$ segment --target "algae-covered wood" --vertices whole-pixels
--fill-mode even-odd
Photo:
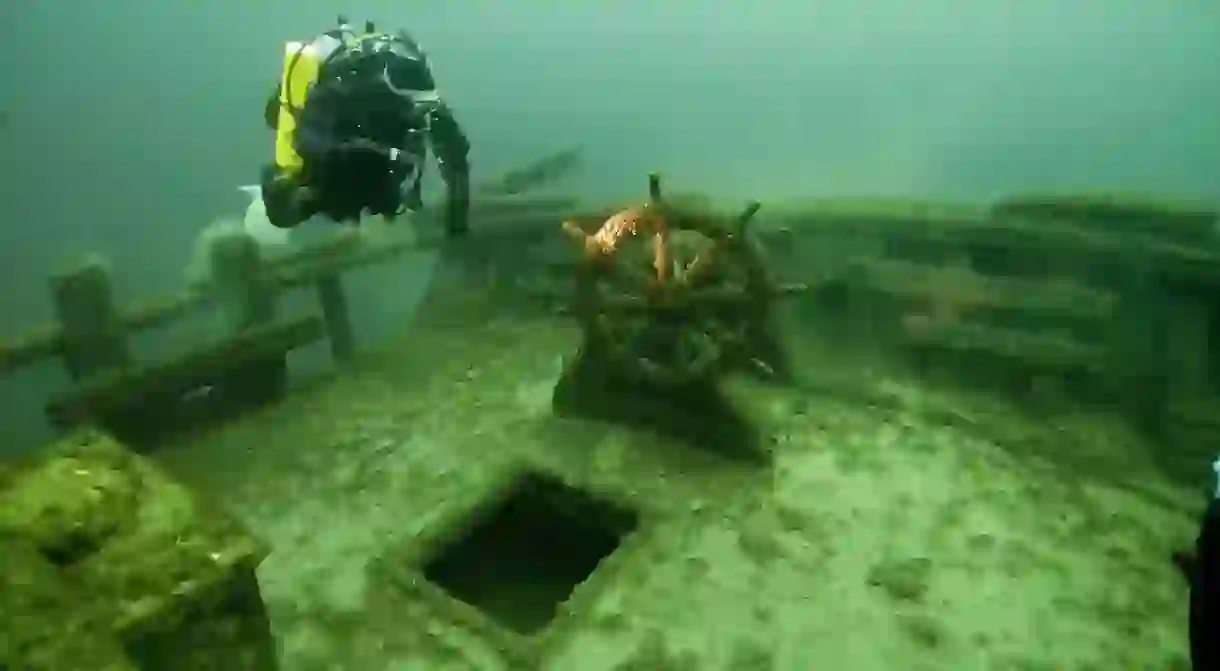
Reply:
[[[89,612],[81,607],[79,595],[54,566],[34,545],[5,529],[0,535],[0,573],[3,583],[0,593],[0,668],[27,671],[137,671],[137,667],[126,655],[120,643],[103,627],[99,627]]]
[[[274,668],[265,621],[260,625],[261,608],[252,573],[267,552],[238,522],[204,506],[200,499],[145,460],[103,434],[85,430],[54,444],[15,469],[0,493],[0,531],[29,549],[46,564],[31,579],[38,589],[61,590],[61,598],[43,603],[48,623],[86,618],[89,632],[123,646],[141,670],[181,671],[218,668],[257,671]],[[229,639],[209,638],[207,648],[191,644],[202,629],[213,630],[222,619]],[[176,649],[171,659],[155,653],[168,642]],[[53,647],[65,643],[59,636],[42,644]]]

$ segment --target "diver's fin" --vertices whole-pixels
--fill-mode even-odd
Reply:
[[[245,185],[238,188],[250,197],[251,201],[245,213],[243,221],[243,229],[263,247],[278,247],[287,245],[290,241],[290,230],[274,226],[270,221],[267,215],[265,205],[262,199],[261,188],[257,185]]]

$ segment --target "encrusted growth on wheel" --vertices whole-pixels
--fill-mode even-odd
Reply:
[[[804,288],[775,284],[761,249],[749,238],[748,227],[760,204],[752,201],[737,216],[727,217],[689,205],[667,202],[662,195],[659,175],[649,176],[649,201],[603,216],[563,222],[563,230],[581,247],[584,262],[579,265],[574,313],[581,321],[586,333],[586,354],[596,352],[606,357],[618,374],[665,387],[710,378],[727,367],[748,364],[772,374],[784,363],[777,360],[769,318],[774,297]]]

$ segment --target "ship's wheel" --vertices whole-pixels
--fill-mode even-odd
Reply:
[[[649,176],[649,201],[605,216],[598,215],[565,222],[564,229],[584,253],[579,267],[574,311],[586,331],[586,346],[607,357],[617,373],[659,386],[680,385],[711,377],[728,365],[743,362],[761,364],[750,351],[751,341],[767,319],[775,295],[792,290],[774,285],[760,249],[747,234],[747,227],[760,205],[752,201],[736,217],[721,216],[692,204],[670,203],[663,200],[658,175]]]

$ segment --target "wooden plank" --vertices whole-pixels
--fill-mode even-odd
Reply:
[[[285,268],[276,273],[276,282],[281,291],[315,284],[319,278],[334,274],[341,274],[348,271],[395,259],[407,252],[439,246],[439,241],[429,240],[418,240],[412,237],[404,238],[383,243],[362,246],[351,253],[335,257],[315,260],[314,262]]]
[[[1076,316],[1091,320],[1109,320],[1112,316],[1118,300],[1114,294],[1090,288],[1068,280],[1033,281],[984,276],[964,268],[950,268],[886,259],[866,259],[855,262],[855,270],[866,286],[895,297],[914,300],[939,298],[943,293],[968,295],[970,307],[1035,314],[1039,313]]]
[[[1078,257],[1110,258],[1116,266],[1149,264],[1163,281],[1171,285],[1184,287],[1211,288],[1220,286],[1220,250],[1214,247],[1201,247],[1159,240],[1149,236],[1124,235],[1100,230],[1091,230],[1071,225],[1047,226],[1034,220],[1013,218],[987,220],[975,226],[954,231],[954,237],[975,244],[993,247],[1003,247],[1030,253],[1069,254]]]
[[[57,426],[70,426],[88,421],[99,414],[125,408],[141,399],[160,394],[180,393],[200,385],[207,384],[223,373],[243,364],[281,355],[287,351],[318,341],[326,335],[322,320],[314,315],[278,323],[251,328],[221,342],[199,348],[173,360],[137,366],[103,375],[53,397],[46,404],[46,414]]]
[[[7,374],[59,354],[62,347],[62,333],[58,326],[51,325],[38,328],[0,344],[0,375]]]
[[[994,204],[990,210],[994,218],[1018,218],[1048,226],[1072,225],[1119,235],[1144,235],[1157,238],[1163,241],[1188,245],[1215,244],[1216,209],[1197,204],[1181,204],[1114,194],[1057,195],[1049,194],[1031,194],[1006,198]]]
[[[986,209],[962,204],[869,198],[850,199],[830,199],[765,203],[764,215],[760,215],[757,231],[787,227],[799,232],[804,229],[814,229],[868,227],[876,229],[950,229],[970,226],[986,217]]]
[[[817,201],[770,208],[759,229],[763,236],[780,231],[788,235],[823,234],[866,234],[884,237],[896,243],[908,242],[949,245],[969,244],[1056,255],[1110,257],[1118,264],[1127,264],[1132,258],[1149,260],[1164,280],[1176,286],[1199,287],[1220,287],[1220,242],[1207,237],[1208,246],[1200,248],[1200,242],[1141,234],[1116,232],[1113,227],[1082,226],[1079,221],[1057,221],[1051,226],[1028,208],[1000,205],[985,209],[859,199],[855,201]],[[1181,211],[1166,216],[1192,221],[1197,229],[1208,216],[1215,216],[1210,210],[1184,207]]]
[[[1084,344],[1068,338],[1006,329],[1000,329],[968,323],[955,323],[915,334],[907,334],[905,345],[919,350],[966,354],[977,353],[1019,362],[1032,368],[1049,371],[1082,370],[1099,373],[1108,361],[1105,347]]]

